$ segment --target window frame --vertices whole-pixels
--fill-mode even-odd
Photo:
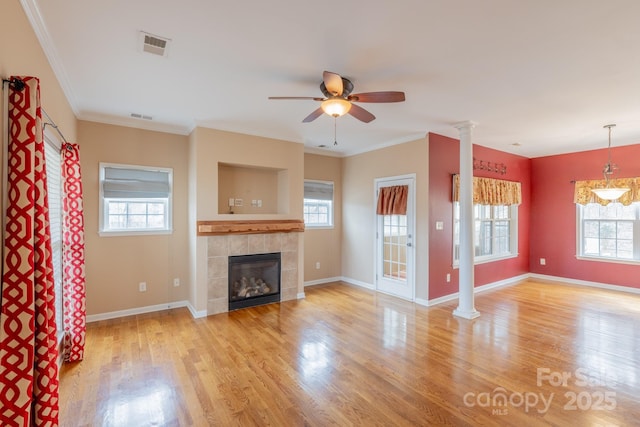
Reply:
[[[633,265],[640,265],[640,202],[635,202],[631,204],[635,209],[635,219],[609,218],[589,219],[593,221],[631,221],[633,225],[632,252],[634,258],[630,259],[589,254],[584,253],[584,220],[583,216],[586,205],[576,204],[576,259],[580,260]],[[611,206],[618,202],[613,202],[606,206]]]
[[[474,265],[476,265],[514,258],[518,257],[518,209],[519,205],[496,205],[508,208],[509,216],[509,247],[510,249],[508,253],[490,254],[491,255],[474,256]],[[452,268],[459,268],[459,258],[456,258],[456,247],[459,247],[459,239],[456,241],[456,222],[461,221],[456,216],[456,205],[459,205],[459,201],[454,201],[452,205]],[[477,233],[475,224],[480,220],[475,217],[475,209],[478,204],[474,204],[474,252],[477,242],[475,236]],[[495,223],[498,219],[491,219],[493,231]],[[497,207],[490,205],[480,205],[492,208]]]
[[[173,169],[171,168],[127,164],[111,163],[105,163],[101,162],[99,165],[99,234],[102,237],[107,237],[149,235],[164,235],[173,233]],[[169,193],[167,198],[113,198],[114,201],[120,201],[126,203],[138,203],[142,201],[149,203],[154,201],[163,200],[166,206],[165,211],[166,219],[164,228],[149,228],[113,229],[105,228],[108,223],[107,219],[108,213],[106,207],[103,184],[105,179],[105,168],[120,168],[134,170],[161,172],[168,173]]]
[[[331,200],[312,199],[304,197],[304,191],[303,194],[303,220],[306,228],[315,229],[333,229],[335,225],[335,185],[333,181],[329,181],[309,179],[305,179],[303,183],[316,183],[328,185],[331,185]],[[324,205],[328,205],[328,223],[308,223],[306,219],[305,209],[307,205],[312,203],[317,206]]]

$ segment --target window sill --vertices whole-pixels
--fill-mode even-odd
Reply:
[[[168,235],[173,233],[173,230],[159,230],[137,231],[132,230],[128,231],[99,231],[98,233],[100,237],[112,237],[135,236],[139,236],[162,235]]]
[[[640,265],[640,261],[636,260],[627,260],[612,258],[598,257],[594,257],[578,255],[576,257],[577,260],[596,262],[600,262],[620,264],[635,265]]]
[[[334,229],[334,226],[332,225],[323,225],[319,226],[315,225],[305,224],[305,229],[308,230],[325,230]]]

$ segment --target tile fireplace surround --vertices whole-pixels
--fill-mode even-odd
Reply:
[[[236,222],[230,221],[227,227],[222,220],[211,227],[212,222],[199,224],[199,235],[207,236],[207,314],[210,315],[227,312],[229,307],[228,268],[228,256],[259,254],[281,252],[281,301],[294,300],[298,298],[298,263],[299,241],[297,232],[303,231],[303,227],[297,220],[294,227],[289,226],[281,227],[265,222],[261,225],[255,227],[256,222],[253,222],[250,230]]]

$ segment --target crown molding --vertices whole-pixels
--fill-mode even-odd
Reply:
[[[114,116],[96,113],[82,113],[76,116],[78,120],[94,122],[105,124],[127,127],[173,134],[183,135],[185,136],[190,134],[194,128],[192,127],[177,125],[124,117]]]
[[[65,70],[61,62],[58,58],[58,55],[49,33],[35,0],[20,0],[20,2],[48,61],[61,87],[74,114],[78,116],[77,102]]]

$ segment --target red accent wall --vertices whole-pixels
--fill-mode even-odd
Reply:
[[[452,174],[459,173],[459,140],[435,134],[429,133],[429,244],[429,300],[457,292],[459,280],[458,269],[452,268],[453,240]],[[491,283],[529,273],[529,240],[531,197],[530,191],[531,159],[480,146],[473,145],[473,154],[476,159],[496,163],[504,163],[507,167],[507,173],[503,175],[498,173],[481,170],[474,170],[474,176],[494,178],[522,182],[522,202],[518,210],[518,257],[505,260],[476,265],[474,272],[475,286]],[[444,221],[444,231],[436,230],[436,221]],[[451,274],[451,283],[446,282],[447,273]]]
[[[576,206],[573,202],[574,185],[571,180],[602,179],[602,169],[607,160],[607,149],[602,149],[531,159],[531,219],[530,272],[560,277],[616,285],[640,288],[640,266],[616,263],[580,260],[576,259]],[[612,148],[612,160],[621,168],[615,177],[633,177],[640,176],[640,144]],[[540,265],[539,258],[545,258],[547,265]]]

